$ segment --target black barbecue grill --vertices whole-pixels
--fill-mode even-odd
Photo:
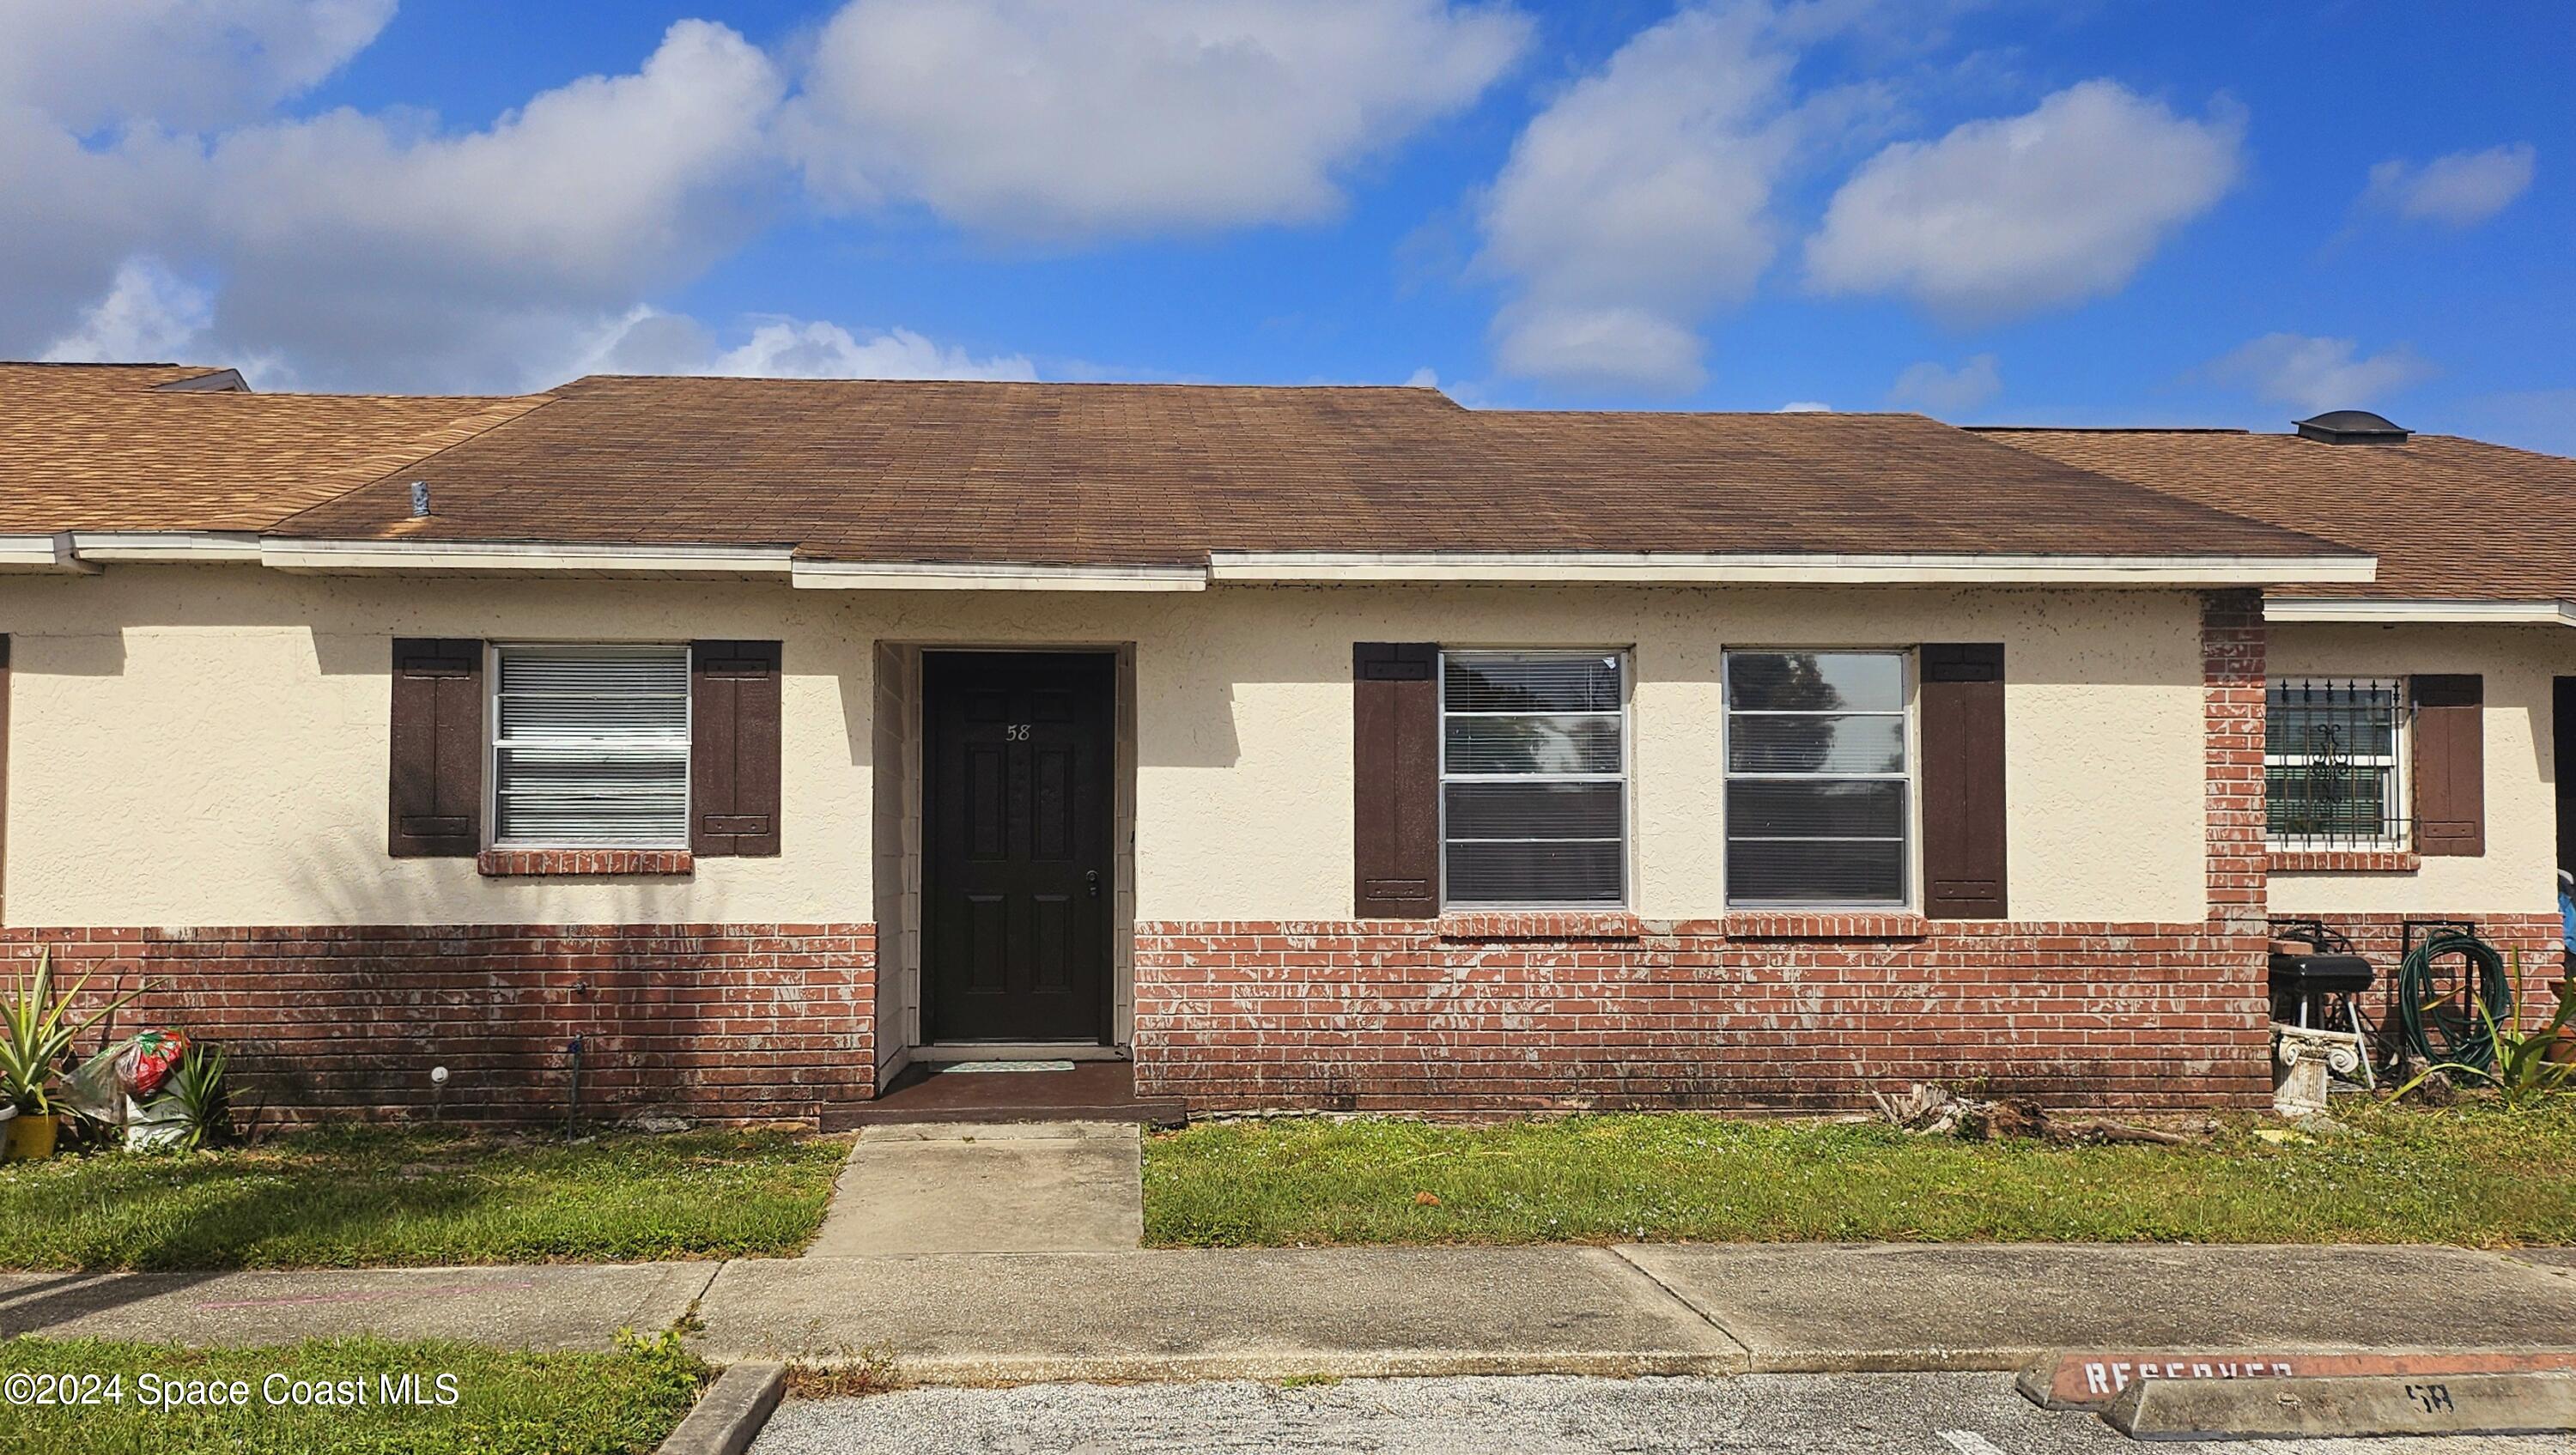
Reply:
[[[2359,1010],[2361,999],[2374,986],[2377,974],[2367,959],[2355,952],[2348,938],[2317,922],[2284,922],[2273,925],[2274,947],[2269,957],[2269,980],[2274,1020],[2303,1028],[2348,1030],[2362,1045],[2366,1069],[2368,1039]]]

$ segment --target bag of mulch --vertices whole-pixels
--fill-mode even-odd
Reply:
[[[162,1097],[146,1104],[130,1097],[124,1103],[125,1118],[124,1145],[130,1151],[151,1150],[185,1143],[189,1130],[188,1116],[175,1097]]]

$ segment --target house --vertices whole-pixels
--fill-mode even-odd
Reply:
[[[2576,466],[2456,440],[2356,446],[2231,434],[2171,466],[2124,435],[1975,433],[1904,415],[1717,415],[1464,410],[1432,390],[597,378],[507,400],[265,396],[201,369],[0,366],[0,630],[8,641],[0,938],[153,981],[145,1005],[234,1042],[280,1104],[312,1113],[418,1113],[442,1065],[446,1115],[512,1119],[643,1107],[833,1124],[916,1064],[1021,1058],[1130,1060],[1136,1091],[1206,1110],[1283,1107],[1461,1112],[1607,1106],[1852,1107],[1876,1084],[1940,1078],[2088,1105],[2224,1108],[2268,1098],[2265,950],[2275,914],[2464,914],[2523,944],[2551,906],[2552,722],[2576,635],[2528,622],[2576,595],[2571,559],[2517,538],[2510,571],[2474,559],[2485,535],[2566,531],[2518,512]],[[2391,802],[2433,805],[2369,824],[2301,809],[2265,725],[2282,663],[2339,711],[2388,711]],[[2511,603],[2513,624],[2470,627],[2365,615],[2470,600]],[[2436,540],[2395,539],[2434,490],[2473,492]],[[2236,497],[2248,480],[2285,482],[2276,513]]]
[[[2576,717],[2576,461],[2459,438],[2415,435],[2365,411],[2335,411],[2279,435],[2223,430],[1994,430],[1986,436],[2087,470],[2369,551],[2379,563],[2371,582],[2278,585],[2267,592],[2268,778],[2272,797],[2268,905],[2274,919],[2325,923],[2388,969],[2427,923],[2456,921],[2525,958],[2527,1009],[2554,1005],[2563,927],[2552,897],[2556,870],[2576,870],[2576,736],[2553,726]]]

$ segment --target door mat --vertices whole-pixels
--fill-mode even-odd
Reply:
[[[970,1061],[950,1063],[941,1068],[940,1074],[1034,1072],[1069,1072],[1076,1068],[1071,1060],[1049,1061]]]

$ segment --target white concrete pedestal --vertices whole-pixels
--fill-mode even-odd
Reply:
[[[2331,1075],[2357,1076],[2363,1065],[2363,1047],[2357,1034],[2274,1023],[2273,1027],[2274,1047],[2275,1112],[2292,1118],[2326,1112]]]

